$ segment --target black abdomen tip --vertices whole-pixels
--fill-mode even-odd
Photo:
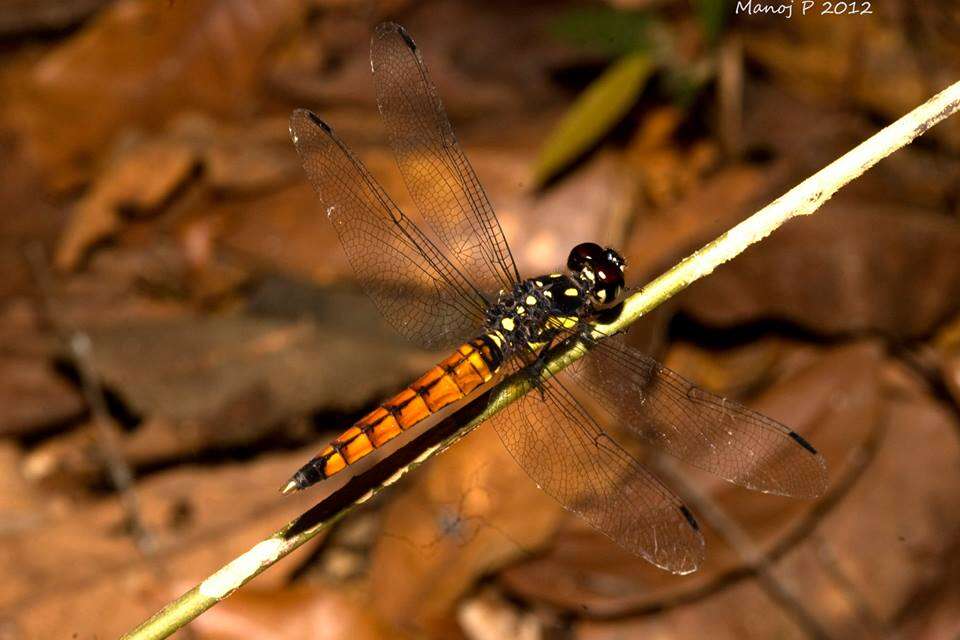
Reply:
[[[326,460],[322,458],[315,458],[301,467],[293,476],[291,479],[297,486],[298,491],[304,489],[322,480],[327,479],[323,471]]]

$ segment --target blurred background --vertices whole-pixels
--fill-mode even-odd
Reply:
[[[338,130],[402,206],[410,206],[378,120],[368,60],[370,30],[385,18],[403,23],[416,38],[467,154],[496,206],[522,270],[530,276],[561,264],[572,244],[591,239],[623,248],[633,286],[640,285],[960,76],[960,11],[955,3],[896,0],[816,6],[805,15],[752,15],[723,0],[570,2],[354,0],[5,0],[0,3],[0,613],[0,638],[114,638],[330,492],[329,486],[281,498],[277,487],[328,439],[436,360],[395,338],[362,295],[298,163],[286,129],[292,108],[311,107]],[[825,454],[830,466],[830,492],[814,503],[750,493],[675,464],[657,467],[691,502],[706,532],[708,561],[695,575],[675,577],[632,557],[558,508],[513,464],[490,428],[480,428],[190,625],[183,638],[524,638],[960,638],[960,119],[949,119],[842,191],[816,215],[790,224],[643,320],[630,339],[708,390],[739,399],[797,429]]]

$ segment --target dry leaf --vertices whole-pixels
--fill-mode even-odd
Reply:
[[[0,16],[0,36],[34,35],[39,31],[63,31],[82,21],[106,4],[108,0],[6,0]]]
[[[249,0],[201,0],[194,2],[157,3],[149,0],[123,0],[116,2],[38,62],[7,79],[7,95],[14,96],[6,117],[14,129],[23,133],[31,154],[57,184],[65,186],[88,175],[92,162],[117,132],[130,127],[156,127],[182,109],[200,109],[223,115],[234,115],[251,106],[267,50],[284,28],[299,18],[303,4],[292,0],[253,1]]]
[[[876,11],[876,15],[845,20],[836,15],[824,15],[823,6],[800,19],[775,21],[772,29],[746,30],[744,43],[747,54],[769,68],[778,80],[806,95],[824,102],[840,100],[882,114],[890,120],[897,118],[949,84],[958,75],[956,38],[936,38],[930,23],[918,18],[898,17],[898,11],[888,12]],[[931,137],[956,150],[960,144],[960,125],[954,120],[949,120],[930,132]],[[926,9],[930,13],[940,11],[949,22],[949,9]],[[917,46],[918,39],[923,39],[924,47]]]
[[[300,419],[317,410],[351,412],[419,375],[436,357],[399,344],[386,334],[349,332],[337,326],[319,326],[307,320],[284,320],[237,315],[203,319],[191,318],[126,324],[89,332],[94,364],[103,383],[126,404],[126,409],[144,420],[122,434],[119,445],[126,460],[135,467],[148,467],[201,453],[251,445],[275,433],[287,421]],[[48,440],[29,455],[27,468],[33,479],[56,483],[75,482],[102,474],[103,464],[90,429],[78,429]],[[365,310],[364,299],[354,294],[341,297],[346,306]],[[348,420],[321,425],[323,431],[335,431],[347,427]],[[371,309],[367,322],[375,317]]]
[[[702,321],[714,325],[730,325],[763,318],[788,320],[822,334],[877,332],[899,337],[924,335],[960,309],[960,224],[936,213],[885,205],[881,202],[853,202],[835,198],[816,215],[787,224],[775,234],[688,289],[678,299],[679,305]]]
[[[85,403],[78,389],[56,374],[49,363],[42,358],[0,357],[0,436],[35,434],[80,417],[85,409]]]
[[[143,214],[156,211],[187,178],[196,162],[195,151],[183,142],[161,138],[136,145],[122,154],[111,166],[101,173],[91,190],[75,206],[73,214],[61,237],[54,262],[60,270],[72,270],[78,266],[91,245],[111,236],[118,231],[122,223],[121,213]]]
[[[180,582],[199,581],[308,508],[317,497],[315,493],[281,498],[275,488],[311,451],[303,450],[239,463],[200,468],[190,465],[139,480],[136,487],[143,521],[153,536],[157,549],[153,558],[143,559],[127,530],[122,509],[115,496],[68,501],[49,493],[30,513],[32,521],[5,536],[0,552],[0,570],[6,577],[0,589],[0,609],[4,610],[3,623],[25,638],[70,637],[91,638],[117,637],[130,630],[183,591]],[[284,585],[296,566],[297,555],[260,576],[255,584],[262,589]],[[309,553],[310,544],[298,556]]]

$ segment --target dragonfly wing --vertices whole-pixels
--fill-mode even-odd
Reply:
[[[340,241],[361,285],[387,320],[399,333],[426,348],[449,347],[478,332],[482,325],[486,302],[471,280],[447,258],[429,238],[397,207],[364,166],[326,124],[310,111],[297,109],[290,118],[290,132],[306,173],[339,237]]]
[[[822,456],[798,434],[776,421],[730,400],[719,397],[701,389],[650,357],[627,345],[621,334],[598,342],[585,357],[569,368],[572,377],[620,422],[629,430],[670,455],[736,484],[763,492],[796,497],[817,497],[825,491],[827,484],[826,463]]]
[[[658,480],[601,428],[564,384],[562,372],[491,417],[491,421],[508,451],[541,489],[625,549],[668,571],[682,574],[695,571],[704,557],[704,541],[693,516],[676,495]]]
[[[440,239],[455,263],[472,276],[480,289],[495,296],[499,289],[509,289],[520,278],[507,242],[492,206],[472,167],[460,147],[435,87],[428,74],[416,45],[403,28],[396,24],[384,23],[377,28],[371,43],[371,61],[379,106],[399,167],[411,196],[426,221]]]

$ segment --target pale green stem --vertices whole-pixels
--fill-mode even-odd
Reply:
[[[626,299],[622,313],[610,324],[598,327],[597,336],[609,335],[625,329],[643,315],[768,235],[792,218],[813,213],[840,188],[861,175],[880,160],[899,149],[960,108],[960,82],[958,82],[865,141],[773,202],[700,249]],[[178,598],[124,637],[128,640],[140,640],[166,638],[263,571],[345,515],[355,506],[373,496],[380,488],[373,487],[370,491],[342,510],[312,527],[287,538],[284,533],[294,524],[289,524],[226,565],[201,583]],[[528,379],[514,377],[506,380],[494,389],[486,409],[444,442],[427,450],[416,461],[399,472],[393,480],[451,444],[475,427],[529,390]],[[583,346],[577,345],[568,350],[554,354],[548,361],[547,369],[555,374],[584,355]]]

